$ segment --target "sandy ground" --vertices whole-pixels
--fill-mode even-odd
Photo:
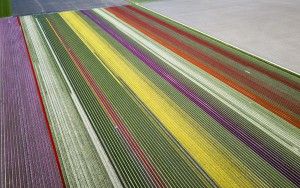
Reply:
[[[205,0],[162,0],[142,4],[148,8],[176,20],[228,43],[272,62],[295,72],[300,73],[300,0],[288,0],[284,1],[280,0]]]

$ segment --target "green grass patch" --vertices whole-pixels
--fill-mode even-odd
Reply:
[[[12,12],[11,1],[12,0],[0,0],[0,17],[5,17],[10,16]]]

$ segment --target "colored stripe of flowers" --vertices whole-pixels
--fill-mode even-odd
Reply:
[[[103,108],[107,113],[116,126],[117,131],[120,133],[130,148],[130,149],[134,154],[140,162],[156,187],[166,187],[166,186],[160,176],[156,169],[153,165],[149,160],[144,152],[137,142],[126,127],[124,123],[115,110],[99,87],[95,82],[89,72],[87,71],[71,48],[68,48],[65,43],[63,38],[62,38],[55,32],[60,41],[78,69],[81,74],[87,82],[90,87],[95,95],[98,97],[100,103],[103,107]]]
[[[217,180],[219,184],[226,185],[236,186],[244,184],[248,186],[253,185],[252,180],[248,179],[248,172],[240,172],[244,170],[247,171],[244,167],[238,166],[232,161],[233,158],[227,156],[223,152],[230,154],[222,150],[223,147],[210,136],[206,132],[205,130],[178,106],[168,99],[168,97],[158,88],[150,82],[143,75],[138,73],[134,66],[132,66],[130,62],[115,49],[113,47],[111,43],[103,38],[102,35],[98,35],[92,27],[80,17],[73,13],[65,13],[60,14],[67,23],[72,26],[80,38],[96,56],[103,60],[103,62],[115,76],[124,81],[130,88],[164,125],[180,142],[201,165],[205,166],[205,169],[209,171],[209,173],[215,175],[213,178]],[[221,166],[228,170],[219,169]],[[199,125],[196,130],[195,125]]]
[[[43,114],[42,104],[39,98],[37,87],[31,67],[30,58],[27,53],[26,48],[26,43],[19,23],[16,17],[0,19],[0,187],[20,187],[21,185],[25,187],[40,187],[46,184],[55,187],[62,187],[61,179],[55,158],[55,154],[53,150],[47,128],[46,121]]]
[[[122,20],[126,22],[142,32],[151,38],[167,48],[173,51],[193,64],[207,72],[225,83],[246,96],[255,101],[259,104],[276,114],[295,126],[299,128],[300,126],[300,120],[296,117],[290,114],[284,110],[261,97],[246,89],[236,82],[228,78],[221,74],[217,71],[204,64],[198,59],[194,57],[189,55],[187,51],[180,49],[179,46],[187,46],[181,43],[178,43],[178,45],[174,45],[169,42],[169,39],[172,39],[172,37],[166,34],[150,25],[149,25],[137,18],[130,15],[125,11],[120,8],[116,7],[107,8],[108,11],[115,15]],[[173,42],[178,42],[177,40],[173,38]],[[164,35],[164,38],[160,37]]]
[[[69,79],[70,83],[74,89],[75,95],[77,95],[84,109],[87,114],[92,127],[95,131],[97,137],[103,146],[115,168],[116,169],[121,181],[127,186],[139,186],[144,185],[149,187],[152,184],[146,173],[139,164],[139,162],[129,149],[121,135],[117,132],[113,123],[101,105],[90,87],[79,71],[57,36],[57,34],[66,42],[67,46],[73,50],[80,59],[87,66],[92,63],[98,65],[96,70],[102,65],[93,54],[84,44],[62,18],[57,14],[53,15],[49,15],[43,22],[47,21],[49,28],[47,35],[52,42],[55,52],[58,56],[61,65]],[[84,53],[89,60],[82,57]],[[103,184],[97,184],[96,185],[103,186]],[[81,173],[79,169],[77,173]],[[108,72],[103,72],[107,75]],[[53,25],[49,25],[50,22]]]
[[[159,24],[176,32],[181,35],[186,37],[193,41],[199,43],[197,44],[203,45],[235,61],[236,62],[248,67],[252,68],[264,74],[285,84],[299,91],[300,91],[300,84],[281,75],[264,68],[258,65],[240,57],[233,53],[222,48],[218,46],[195,36],[168,23],[167,22],[152,15],[135,7],[130,5],[127,5],[123,7],[125,7],[131,10],[152,20]]]
[[[66,187],[65,181],[63,175],[61,164],[59,159],[57,151],[51,130],[51,128],[46,112],[40,89],[39,86],[36,74],[34,68],[33,64],[29,51],[25,38],[24,32],[23,29],[21,29],[22,31],[23,39],[25,44],[26,50],[30,64],[31,70],[33,75],[36,88],[40,103],[43,114],[43,116],[45,120],[51,144],[54,154],[57,166],[60,176],[63,188],[64,187]],[[19,16],[18,19],[18,23],[21,28],[22,27]]]
[[[130,90],[125,83],[116,76],[112,75],[111,73],[104,64],[106,59],[105,56],[111,53],[108,48],[105,52],[104,57],[96,55],[96,50],[91,51],[77,35],[71,29],[62,19],[59,15],[47,16],[59,34],[63,35],[68,44],[68,47],[72,48],[77,55],[84,64],[98,84],[100,84],[102,89],[108,98],[115,107],[136,139],[140,144],[163,177],[165,183],[169,186],[173,185],[194,187],[198,185],[207,187],[213,183],[206,181],[211,179],[207,176],[204,176],[203,171],[199,170],[202,167],[191,165],[194,164],[186,153],[182,153],[177,149],[179,145],[175,144],[177,143],[172,137],[168,137],[161,129],[165,126],[154,120],[149,110],[143,107],[144,106]],[[135,182],[131,179],[141,178],[141,176],[133,177],[133,174],[128,176],[128,171],[132,166],[130,163],[124,164],[126,169],[122,169],[119,165],[115,163],[115,167],[119,170],[122,181],[130,187]],[[103,30],[100,35],[105,34],[105,38],[108,37]],[[148,184],[139,184],[146,188]],[[90,110],[86,109],[87,114],[91,114]],[[126,180],[125,177],[129,177],[130,181]],[[116,137],[120,138],[120,135],[115,134]],[[115,128],[113,133],[118,133]],[[126,146],[126,151],[131,155]],[[111,153],[112,152],[109,148],[107,152]],[[100,63],[98,58],[104,61]],[[141,171],[143,178],[145,173]],[[121,172],[125,170],[126,175]],[[62,52],[58,48],[57,52]],[[85,32],[87,36],[89,32]],[[110,64],[111,61],[106,61]],[[111,42],[110,44],[114,46]]]
[[[93,14],[89,11],[81,11],[92,20],[100,27],[109,34],[116,40],[125,47],[153,70],[167,81],[174,87],[187,97],[207,113],[239,139],[259,155],[267,161],[276,169],[289,179],[296,184],[300,184],[300,173],[296,169],[289,165],[284,162],[280,156],[264,148],[263,144],[260,143],[251,136],[246,133],[236,124],[226,117],[222,116],[217,110],[210,106],[207,102],[202,99],[176,79],[165,70],[156,63],[146,54],[127,41],[115,30],[107,24],[102,20]]]

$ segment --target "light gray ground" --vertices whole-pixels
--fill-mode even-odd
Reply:
[[[146,7],[161,14],[208,34],[225,42],[249,52],[295,72],[300,73],[300,0],[209,0],[163,0],[142,4]]]

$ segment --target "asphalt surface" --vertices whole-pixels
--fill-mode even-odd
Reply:
[[[209,0],[164,0],[144,3],[143,5],[148,8],[203,32],[241,49],[263,58],[292,71],[300,73],[300,1],[296,0],[289,0],[285,1],[275,0],[217,0],[213,1]]]

